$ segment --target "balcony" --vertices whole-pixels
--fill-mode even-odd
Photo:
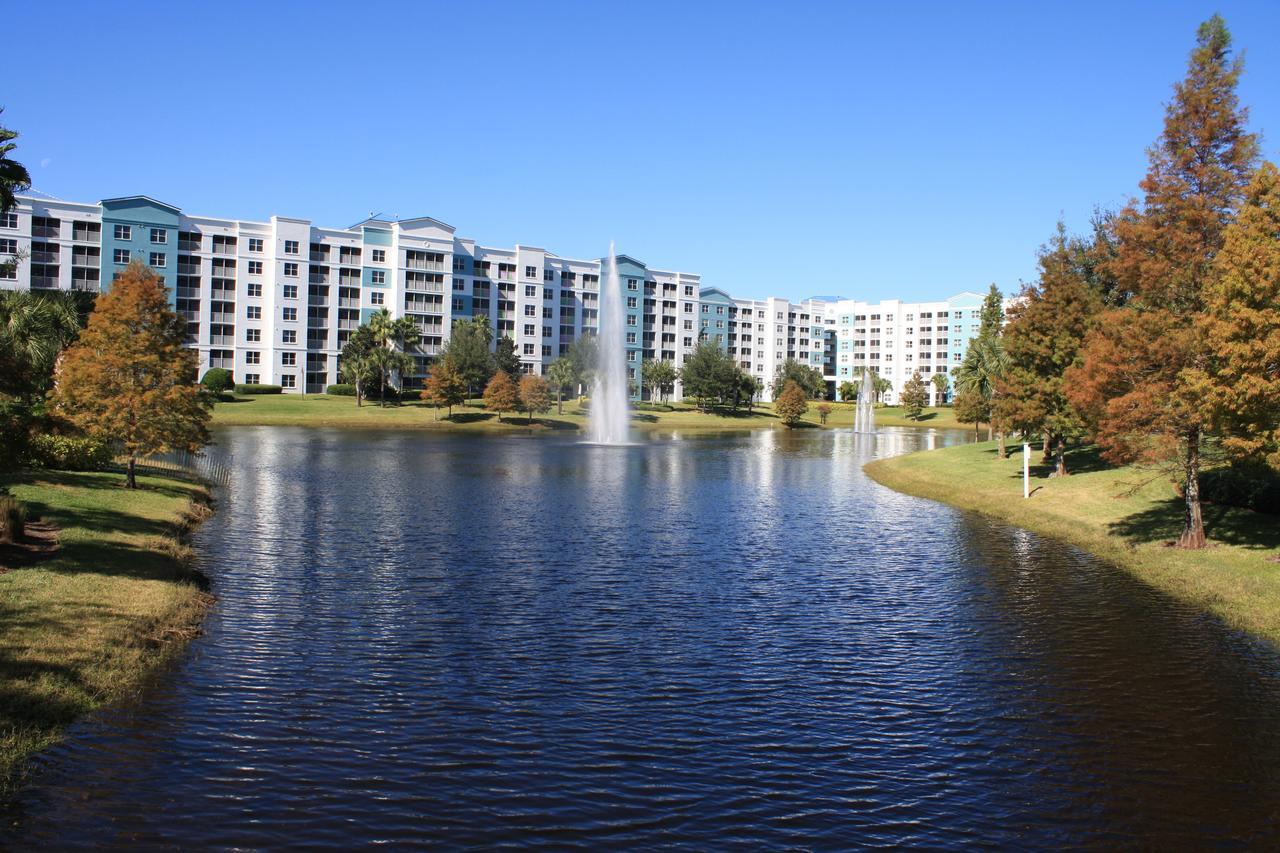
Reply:
[[[328,252],[313,252],[315,251],[309,253],[309,261],[313,263],[322,263],[326,264],[330,261],[330,256]]]
[[[405,284],[405,291],[410,292],[434,293],[441,294],[445,291],[443,283],[437,282],[423,282],[407,281]]]
[[[235,321],[235,316],[234,312],[230,313],[218,312],[213,312],[210,316],[210,322],[216,324],[224,324],[233,325]]]
[[[236,253],[236,246],[215,242],[213,246],[213,253],[217,255],[234,256]]]
[[[308,328],[325,328],[328,324],[328,316],[309,316],[307,319]]]
[[[407,260],[405,264],[405,268],[413,270],[422,270],[442,272],[447,271],[444,262],[438,262],[419,260]]]
[[[309,284],[326,285],[330,283],[330,276],[326,273],[313,273],[309,275],[308,280]]]
[[[210,335],[209,345],[220,346],[234,346],[234,335]]]
[[[56,277],[42,276],[32,276],[30,280],[30,286],[34,289],[54,289],[58,288],[58,280]]]
[[[178,251],[181,252],[196,253],[202,250],[200,241],[190,241],[178,240]]]
[[[32,227],[32,237],[47,237],[56,238],[60,236],[60,226],[48,226],[43,225]]]
[[[340,331],[351,331],[355,330],[359,327],[359,323],[358,319],[352,319],[340,318],[337,327]]]

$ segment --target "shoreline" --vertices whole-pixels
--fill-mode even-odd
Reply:
[[[58,528],[58,549],[38,560],[0,573],[0,769],[6,787],[12,788],[23,780],[27,758],[60,741],[68,727],[89,713],[135,694],[158,672],[178,657],[201,631],[202,622],[212,602],[208,580],[193,564],[190,536],[213,512],[212,497],[206,485],[172,477],[140,474],[138,491],[125,490],[119,473],[30,470],[0,476],[0,482],[35,515]]]
[[[1112,564],[1151,587],[1215,617],[1231,627],[1280,649],[1280,519],[1245,509],[1206,503],[1205,512],[1211,547],[1195,552],[1170,547],[1181,525],[1180,500],[1169,480],[1135,468],[1112,468],[1101,461],[1093,448],[1069,450],[1067,478],[1048,478],[1053,466],[1039,464],[1040,452],[1033,448],[1032,497],[1022,498],[1021,448],[1011,442],[1009,459],[997,460],[994,442],[982,442],[876,460],[866,464],[862,470],[878,484],[903,493],[996,518],[1029,531],[1070,544]]]
[[[582,432],[586,429],[587,414],[576,398],[565,401],[563,414],[557,414],[555,407],[528,422],[526,414],[505,413],[500,423],[496,414],[472,402],[454,408],[453,419],[447,419],[443,410],[436,421],[434,409],[417,400],[380,408],[374,401],[356,408],[353,398],[318,395],[254,395],[217,403],[210,426],[293,426],[368,429],[417,429],[480,433],[552,434]],[[691,404],[681,403],[649,405],[631,411],[630,427],[641,432],[715,432],[785,428],[768,403],[734,413],[700,413]],[[973,427],[956,423],[950,407],[926,409],[920,421],[908,420],[896,406],[876,409],[877,425],[964,430]],[[827,423],[823,424],[814,401],[796,429],[853,427],[855,404],[834,402]]]

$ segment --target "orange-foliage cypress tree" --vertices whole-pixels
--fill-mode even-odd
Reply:
[[[1206,397],[1213,402],[1215,427],[1221,432],[1223,448],[1235,459],[1263,460],[1280,470],[1280,171],[1270,162],[1262,164],[1248,190],[1247,198],[1235,222],[1227,229],[1223,248],[1216,257],[1215,275],[1206,287],[1200,328],[1212,357],[1207,368],[1198,377],[1204,384]]]
[[[136,488],[135,469],[137,457],[174,450],[197,451],[209,442],[207,427],[212,400],[197,383],[198,353],[184,347],[186,321],[169,307],[167,292],[160,277],[136,260],[113,282],[110,291],[100,296],[77,343],[66,351],[57,374],[54,400],[56,409],[91,436],[120,442],[128,458],[127,487]]]
[[[499,422],[502,422],[502,412],[507,411],[518,411],[520,403],[516,384],[505,371],[498,370],[489,381],[484,391],[483,397],[486,408],[497,412]]]
[[[1204,433],[1211,425],[1212,408],[1193,372],[1207,367],[1209,354],[1197,326],[1215,257],[1222,246],[1224,233],[1240,205],[1257,157],[1257,138],[1245,130],[1247,111],[1239,105],[1235,89],[1243,66],[1230,56],[1230,36],[1221,17],[1215,16],[1200,26],[1185,79],[1178,84],[1166,112],[1163,134],[1149,152],[1151,165],[1140,186],[1144,193],[1143,204],[1132,203],[1114,220],[1115,254],[1108,267],[1122,288],[1133,295],[1125,307],[1103,313],[1082,349],[1082,365],[1067,378],[1072,402],[1094,422],[1096,438],[1108,459],[1118,463],[1177,464],[1184,483],[1184,525],[1179,547],[1204,548],[1205,536],[1199,497],[1199,474]]]

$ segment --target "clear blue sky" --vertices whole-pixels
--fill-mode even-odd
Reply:
[[[1084,229],[1094,205],[1115,206],[1135,192],[1173,84],[1183,73],[1197,23],[1219,10],[1248,58],[1241,93],[1270,158],[1280,144],[1280,3],[923,4],[677,3],[91,3],[10,5],[4,77],[0,92],[4,123],[22,134],[16,156],[31,168],[37,190],[79,202],[142,192],[194,214],[259,219],[278,213],[344,227],[370,213],[436,216],[487,245],[532,244],[572,257],[599,257],[613,238],[620,249],[656,267],[700,272],[704,281],[743,296],[828,294],[925,299],[997,283],[1008,292],[1035,273],[1035,253],[1061,214],[1072,229]]]

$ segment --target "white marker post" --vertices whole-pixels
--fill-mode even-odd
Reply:
[[[1029,444],[1024,442],[1023,451],[1024,499],[1029,498],[1029,464],[1031,456],[1031,449]]]

